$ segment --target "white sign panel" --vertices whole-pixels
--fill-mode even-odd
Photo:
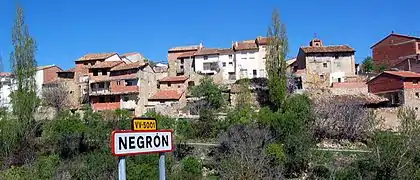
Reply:
[[[172,134],[173,134],[172,130],[156,130],[152,131],[114,131],[112,134],[111,144],[112,148],[112,152],[114,156],[122,156],[131,155],[152,153],[165,152],[169,152],[173,151],[174,146],[173,145],[173,139]]]

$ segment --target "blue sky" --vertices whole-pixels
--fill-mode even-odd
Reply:
[[[280,11],[281,17],[287,27],[290,48],[289,57],[296,55],[300,46],[307,45],[315,34],[327,44],[347,44],[356,49],[356,58],[358,62],[371,53],[370,46],[393,31],[404,34],[420,36],[420,28],[418,8],[420,1],[416,0],[385,1],[381,0],[355,0],[351,1],[331,0],[305,0],[301,1],[281,0],[154,0],[74,0],[68,1],[46,0],[20,0],[25,10],[26,21],[29,25],[30,32],[36,40],[38,45],[37,60],[39,65],[56,64],[65,69],[74,66],[74,60],[86,53],[99,52],[140,52],[152,60],[166,62],[167,49],[174,46],[197,44],[202,41],[206,47],[229,47],[232,41],[252,39],[260,35],[265,35],[270,22],[272,10],[276,8]],[[5,70],[10,70],[9,54],[12,50],[11,39],[11,29],[15,15],[15,0],[0,0],[0,54],[3,58]]]

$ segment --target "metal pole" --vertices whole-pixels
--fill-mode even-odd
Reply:
[[[118,165],[119,169],[119,180],[126,180],[126,157],[124,156],[120,157],[119,156],[119,161]]]
[[[159,180],[164,180],[166,179],[165,172],[165,153],[160,153],[159,156]]]

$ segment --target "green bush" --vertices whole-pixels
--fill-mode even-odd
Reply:
[[[176,123],[176,127],[175,131],[177,136],[177,139],[194,139],[195,137],[195,133],[196,133],[192,123],[191,120],[181,119],[179,119]]]
[[[185,180],[186,179],[201,179],[202,175],[202,165],[199,160],[193,157],[187,157],[182,160],[182,174]]]

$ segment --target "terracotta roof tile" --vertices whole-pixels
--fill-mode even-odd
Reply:
[[[119,65],[112,68],[111,71],[118,71],[131,69],[140,68],[149,64],[144,62],[138,61],[137,62],[127,63],[128,64],[124,63],[120,64]]]
[[[267,45],[268,43],[268,37],[263,37],[259,36],[261,37],[257,37],[256,41],[258,45]]]
[[[139,54],[137,55],[142,55],[140,53],[136,52],[132,52],[128,53],[125,53],[119,56],[123,57],[136,55]]]
[[[96,64],[88,68],[90,69],[105,68],[111,68],[116,66],[124,62],[122,61],[105,61],[97,63]]]
[[[186,81],[189,77],[185,76],[167,76],[169,77],[165,77],[159,80],[159,82],[182,82]]]
[[[221,48],[223,49],[218,49],[219,54],[222,55],[229,55],[234,53],[233,49],[229,48]]]
[[[191,52],[186,52],[178,56],[178,58],[186,58],[193,57],[196,52],[197,51],[189,51]]]
[[[13,75],[9,72],[0,72],[0,76],[5,77],[9,77]]]
[[[193,55],[197,56],[204,55],[214,55],[219,54],[218,49],[212,48],[203,48],[199,50]]]
[[[418,73],[413,72],[409,71],[385,71],[382,73],[385,73],[397,76],[404,78],[420,78],[420,74]]]
[[[38,70],[41,70],[53,67],[57,67],[57,68],[61,69],[61,68],[54,64],[49,65],[41,66],[37,67]]]
[[[190,45],[188,46],[182,46],[170,48],[168,51],[183,51],[194,50],[198,50],[200,47],[200,45]]]
[[[87,54],[77,60],[76,61],[76,62],[81,61],[98,60],[106,59],[118,53],[113,52],[111,53],[99,53],[91,54]]]
[[[336,46],[319,46],[321,47],[311,46],[301,47],[302,51],[305,53],[325,53],[342,52],[354,52],[356,51],[352,48],[346,45],[338,45]]]
[[[176,90],[160,90],[151,97],[150,96],[149,100],[178,100],[182,97],[183,93]]]
[[[247,41],[239,42],[235,43],[233,47],[233,48],[235,51],[248,50],[253,50],[258,49],[258,47],[256,43],[255,44],[255,40],[245,40]]]
[[[332,88],[362,88],[367,87],[367,84],[364,82],[335,82],[333,83],[332,84]]]
[[[400,34],[394,33],[393,33],[389,34],[389,35],[382,39],[378,42],[371,46],[371,48],[375,47],[377,45],[382,42],[386,39],[392,36],[395,36],[407,38],[419,41],[420,39],[420,37],[418,37],[407,35]]]
[[[72,68],[68,69],[60,72],[75,72],[76,68]],[[59,72],[58,72],[56,73],[61,73]]]

